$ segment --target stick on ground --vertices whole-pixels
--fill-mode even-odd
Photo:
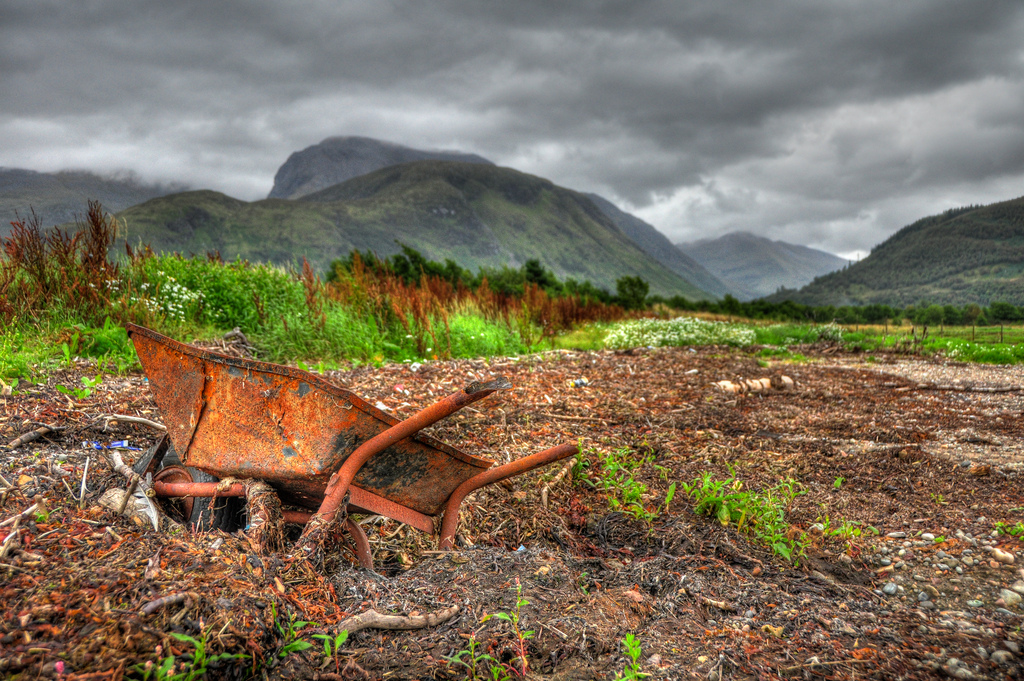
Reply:
[[[337,626],[338,630],[347,630],[350,635],[363,629],[370,628],[392,630],[410,630],[436,626],[449,620],[460,611],[460,605],[456,605],[425,615],[412,616],[386,615],[371,609],[341,621]]]

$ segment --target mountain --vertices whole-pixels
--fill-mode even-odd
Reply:
[[[319,143],[292,154],[276,173],[273,187],[268,198],[296,199],[379,169],[398,164],[422,160],[456,161],[494,165],[489,161],[477,155],[451,151],[435,151],[419,150],[366,137],[346,136],[328,138]]]
[[[24,169],[0,168],[0,237],[10,234],[10,223],[19,215],[24,221],[33,209],[45,228],[71,222],[86,213],[88,200],[99,200],[107,211],[115,212],[155,197],[182,191],[184,185],[158,185],[146,184],[132,177],[106,177],[83,171],[65,171],[54,173],[43,173]]]
[[[869,256],[843,270],[817,279],[799,291],[784,291],[770,298],[820,305],[866,304],[875,303],[902,306],[921,303],[962,305],[972,303],[987,305],[995,300],[1024,306],[1024,197],[985,206],[972,206],[949,210],[941,214],[924,218],[900,230],[873,249]]]
[[[844,267],[848,261],[826,252],[780,241],[774,241],[745,232],[732,232],[716,239],[677,244],[678,248],[704,267],[732,289],[739,300],[751,300],[775,293],[780,288],[798,288],[820,276]]]
[[[639,275],[649,282],[652,293],[705,299],[709,296],[643,252],[585,195],[557,186],[547,180],[508,169],[480,163],[421,161],[387,167],[305,196],[298,200],[269,199],[248,203],[211,191],[187,192],[150,200],[119,213],[127,225],[129,242],[143,241],[158,250],[201,254],[215,249],[225,257],[286,264],[305,257],[316,267],[324,270],[332,260],[347,255],[352,249],[371,250],[383,257],[398,252],[401,241],[434,260],[452,259],[467,268],[517,266],[534,257],[561,278],[574,277],[614,291],[617,278]]]
[[[632,215],[621,210],[609,201],[598,195],[590,193],[586,195],[604,214],[610,218],[621,231],[645,252],[663,265],[700,289],[716,297],[721,297],[732,292],[730,288],[696,261],[675,247],[664,235],[651,225]]]

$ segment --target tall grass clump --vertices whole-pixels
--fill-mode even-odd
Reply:
[[[1,239],[3,256],[0,260],[0,321],[9,326],[18,318],[23,323],[29,315],[39,321],[54,322],[75,321],[95,325],[102,324],[114,303],[124,295],[120,285],[120,267],[108,259],[107,253],[117,236],[117,223],[104,212],[97,202],[89,202],[87,216],[74,232],[54,228],[45,231],[34,211],[26,220],[11,221],[11,234]]]
[[[744,346],[753,344],[756,339],[755,332],[747,326],[722,322],[713,322],[691,317],[678,317],[670,320],[652,319],[636,319],[622,323],[611,330],[605,338],[606,347],[615,349],[637,347],[681,346],[692,345],[721,345]]]

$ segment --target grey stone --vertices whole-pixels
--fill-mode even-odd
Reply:
[[[976,654],[983,660],[987,660],[989,656],[988,651],[982,646],[978,646],[975,650]]]
[[[1014,653],[1019,655],[1021,649],[1019,645],[1015,642],[1011,641],[1004,641],[1003,646],[1008,650]]]
[[[936,608],[935,604],[929,600],[925,600],[919,604],[922,608],[930,610]]]
[[[997,650],[991,653],[990,658],[993,662],[1000,664],[1008,664],[1013,661],[1013,653],[1005,650]]]
[[[984,603],[980,600],[968,600],[966,604],[970,607],[974,608],[978,608],[983,607]]]
[[[927,541],[932,541],[935,539],[935,535],[931,533],[924,533],[921,535],[921,539]]]
[[[1008,589],[1000,589],[1000,598],[1002,598],[1007,607],[1014,607],[1020,604],[1022,597],[1020,594],[1015,591]]]
[[[883,593],[890,595],[895,595],[898,590],[898,586],[893,582],[887,582],[882,588]]]

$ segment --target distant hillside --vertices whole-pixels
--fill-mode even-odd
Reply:
[[[292,154],[276,173],[274,184],[268,198],[296,199],[359,176],[390,166],[408,162],[430,160],[491,164],[488,160],[476,155],[458,152],[419,150],[392,143],[364,137],[347,136],[328,138],[319,143]]]
[[[74,221],[77,216],[85,216],[88,200],[99,200],[107,211],[115,212],[155,197],[182,191],[184,185],[149,185],[132,178],[112,178],[82,171],[66,171],[54,173],[43,173],[22,169],[0,168],[0,237],[10,234],[10,222],[16,219],[16,214],[26,219],[33,208],[45,228]]]
[[[700,289],[716,297],[720,298],[731,292],[730,288],[692,258],[675,247],[664,235],[651,225],[632,215],[621,210],[609,201],[595,194],[586,194],[599,209],[613,221],[620,230],[645,252],[663,265]]]
[[[733,295],[742,300],[750,300],[773,294],[780,288],[798,288],[810,282],[816,277],[844,267],[848,261],[826,252],[780,241],[774,241],[744,232],[733,232],[716,239],[677,244],[678,248],[711,272],[734,291]]]
[[[491,165],[451,162],[423,161],[388,167],[295,200],[271,199],[248,203],[211,191],[189,192],[155,199],[122,212],[132,244],[140,240],[159,250],[202,254],[216,249],[223,257],[289,263],[305,257],[321,270],[354,248],[387,256],[399,251],[398,240],[437,260],[449,258],[473,270],[481,266],[518,266],[535,257],[558,276],[586,280],[614,292],[616,279],[626,275],[641,276],[649,282],[653,293],[703,299],[709,296],[650,257],[625,236],[586,196],[557,186],[547,180]]]
[[[819,278],[798,292],[788,291],[771,298],[819,305],[861,304],[874,303],[904,305],[921,303],[962,305],[972,303],[986,305],[996,300],[1024,306],[1024,197],[981,207],[965,207],[922,219],[902,229],[874,248],[868,257],[844,270]]]

